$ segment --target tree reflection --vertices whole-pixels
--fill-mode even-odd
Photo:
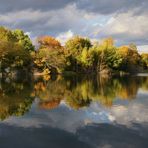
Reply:
[[[113,105],[114,101],[122,99],[125,100],[130,100],[135,98],[140,87],[141,88],[146,88],[143,86],[147,86],[147,84],[142,84],[144,83],[148,83],[148,80],[142,77],[126,77],[116,77],[112,78],[99,76],[96,77],[94,76],[92,77],[77,77],[61,78],[53,81],[51,80],[47,82],[45,81],[41,81],[41,80],[35,83],[35,93],[38,98],[39,98],[40,102],[39,104],[41,108],[48,109],[52,109],[58,107],[62,99],[69,107],[70,107],[77,110],[78,109],[89,106],[91,102],[97,102],[107,107],[111,107]]]
[[[127,76],[125,77],[113,77],[113,78],[98,76],[91,76],[87,77],[83,76],[81,77],[67,77],[65,78],[60,76],[60,77],[48,80],[43,78],[39,78],[31,81],[17,81],[3,80],[1,81],[0,96],[0,119],[3,120],[11,116],[21,116],[25,114],[29,110],[35,97],[39,100],[38,107],[44,109],[52,109],[56,108],[63,102],[71,108],[76,110],[84,108],[89,106],[93,102],[98,103],[106,107],[110,107],[114,104],[116,100],[131,100],[135,98],[139,89],[148,90],[148,77]]]
[[[8,82],[2,81],[2,83],[0,91],[0,119],[3,120],[9,117],[10,116],[21,116],[25,114],[30,108],[34,97],[31,96],[31,90],[32,92],[31,86],[28,86],[27,83],[12,81]]]
[[[41,79],[36,82],[35,83],[34,88],[34,92],[37,98],[39,98],[40,101],[39,104],[40,107],[46,109],[52,109],[57,107],[60,103],[64,96],[66,89],[66,82],[64,81],[55,80],[57,81],[49,80],[51,81],[45,81]]]
[[[142,77],[142,83],[141,88],[142,90],[146,90],[147,92],[148,88],[148,77]]]
[[[142,83],[142,79],[138,77],[134,78],[136,77],[129,77],[131,78],[126,77],[119,80],[121,81],[120,84],[122,86],[118,87],[117,96],[122,99],[128,99],[128,100],[136,98],[137,93],[139,88],[140,88]]]

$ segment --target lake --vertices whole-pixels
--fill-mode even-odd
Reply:
[[[18,148],[55,148],[148,148],[148,75],[138,74],[140,75],[108,78],[100,76],[74,76],[65,77],[59,76],[52,78],[28,78],[9,80],[11,79],[1,79],[0,84],[0,148],[11,148],[9,147]]]

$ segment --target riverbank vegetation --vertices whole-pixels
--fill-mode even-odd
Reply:
[[[48,75],[57,73],[59,74],[71,72],[72,73],[101,73],[105,74],[122,73],[134,73],[146,71],[148,67],[148,54],[144,54],[140,55],[137,50],[136,44],[125,45],[118,47],[116,47],[112,38],[107,38],[97,42],[93,43],[88,38],[77,36],[75,36],[67,41],[63,47],[60,42],[54,38],[50,36],[43,36],[37,38],[37,44],[36,49],[30,39],[28,35],[21,30],[10,30],[4,27],[0,27],[0,72],[4,75],[12,75],[21,72],[19,71],[34,73],[40,75]]]

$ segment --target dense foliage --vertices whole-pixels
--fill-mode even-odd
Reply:
[[[12,30],[12,31],[7,29],[3,27],[0,27],[0,72],[9,72],[13,70],[26,68],[30,66],[31,64],[32,58],[30,53],[34,50],[34,46],[33,46],[31,41],[29,37],[22,32],[24,31],[18,30]]]
[[[56,72],[58,73],[62,71],[65,64],[64,52],[64,48],[61,46],[60,42],[53,38],[54,37],[46,36],[42,36],[44,37],[39,37],[38,40],[39,46],[37,50],[34,54],[33,56],[35,67],[36,67],[40,70],[47,74],[51,72]]]
[[[10,30],[0,26],[0,72],[6,72],[11,71],[15,69],[22,69],[26,68],[38,73],[46,75],[53,73],[61,73],[69,71],[69,72],[82,73],[103,73],[110,74],[114,72],[141,72],[148,67],[148,55],[144,54],[140,55],[137,50],[136,44],[131,44],[126,46],[116,47],[112,38],[107,38],[99,42],[93,43],[87,38],[82,37],[78,36],[75,36],[67,41],[63,47],[60,42],[54,38],[50,36],[43,36],[37,38],[38,45],[36,50],[35,50],[30,38],[21,30]]]

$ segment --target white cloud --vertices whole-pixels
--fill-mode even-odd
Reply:
[[[108,36],[112,36],[116,39],[118,39],[118,44],[127,44],[131,42],[135,42],[136,44],[141,45],[146,44],[148,40],[148,35],[147,37],[148,31],[148,18],[147,20],[148,14],[134,15],[136,10],[135,11],[131,10],[131,11],[126,12],[115,15],[110,18],[106,24],[106,25],[103,26],[99,32],[98,36],[101,34],[102,37]]]
[[[132,103],[127,106],[123,106],[121,105],[117,107],[118,106],[114,106],[111,110],[112,113],[111,114],[115,119],[116,123],[130,126],[133,123],[143,123],[148,122],[148,118],[147,114],[148,110],[147,109],[144,105],[145,104],[136,103]]]
[[[139,46],[137,47],[139,52],[142,53],[148,53],[148,45],[141,45],[143,46]]]
[[[27,36],[31,37],[31,32],[25,32],[25,35],[29,35]]]
[[[64,45],[66,41],[74,36],[74,34],[70,29],[69,31],[62,33],[59,34],[56,38],[56,39],[60,41],[62,45]]]
[[[0,14],[0,25],[3,25],[12,28],[16,29],[17,28],[23,29],[26,32],[33,32],[31,33],[35,35],[33,36],[40,35],[48,34],[51,35],[56,36],[62,32],[66,32],[68,30],[72,30],[72,32],[79,33],[81,34],[83,29],[89,23],[88,19],[89,20],[96,16],[89,14],[88,14],[84,11],[78,10],[74,4],[73,5],[69,5],[63,8],[56,10],[51,10],[45,11],[29,9],[10,12],[4,14]]]
[[[147,2],[143,0],[142,6],[138,4],[140,3],[138,0],[132,4],[127,1],[115,2],[110,3],[112,8],[107,8],[109,2],[105,1],[102,2],[94,0],[93,3],[88,1],[86,3],[82,0],[76,2],[75,4],[73,0],[69,3],[70,2],[62,0],[66,3],[64,5],[56,7],[55,9],[42,9],[46,7],[45,2],[43,2],[35,7],[36,4],[31,3],[30,7],[21,7],[24,9],[18,9],[7,11],[0,15],[0,24],[14,29],[18,28],[22,29],[26,32],[31,32],[32,36],[47,35],[51,35],[57,37],[61,39],[63,43],[67,35],[68,37],[67,30],[71,30],[72,33],[96,39],[112,36],[116,39],[118,45],[131,43],[132,42],[136,43],[138,46],[143,45],[147,45],[148,39],[147,35],[148,33],[148,19],[147,21],[148,14],[144,8],[147,4]],[[118,11],[118,6],[123,7],[122,10],[126,8],[129,11]],[[98,10],[98,7],[102,7],[104,8],[102,10]],[[85,4],[89,10],[84,8]],[[44,7],[40,10],[40,5]],[[81,3],[81,7],[79,7],[79,3]],[[117,9],[112,9],[115,7]],[[128,9],[129,7],[133,9]],[[99,6],[96,4],[100,4]]]

